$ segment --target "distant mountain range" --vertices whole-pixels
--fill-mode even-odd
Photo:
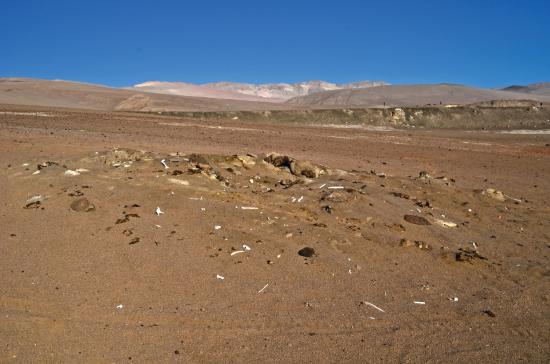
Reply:
[[[349,83],[339,84],[316,80],[296,83],[280,83],[258,84],[227,82],[206,83],[201,85],[181,82],[172,82],[150,81],[138,84],[127,89],[138,90],[144,92],[189,96],[231,99],[254,101],[283,102],[295,97],[311,95],[315,93],[345,89],[356,89],[387,85],[385,81],[364,81]]]
[[[138,111],[223,111],[313,109],[330,108],[355,108],[442,105],[457,105],[481,103],[491,106],[505,105],[510,106],[527,104],[522,100],[533,100],[529,104],[542,102],[550,103],[550,83],[541,83],[524,86],[511,86],[501,90],[478,88],[449,84],[388,85],[380,81],[376,82],[368,81],[345,84],[337,84],[321,81],[311,81],[292,84],[282,83],[257,85],[244,83],[223,82],[199,85],[179,82],[147,82],[128,88],[117,88],[78,82],[21,78],[0,78],[0,104],[13,104],[103,110]]]
[[[518,85],[514,85],[501,89],[505,91],[510,91],[523,93],[541,95],[545,95],[550,96],[550,82],[544,82],[540,83],[536,83],[524,86]]]

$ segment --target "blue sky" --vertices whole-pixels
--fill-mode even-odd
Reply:
[[[392,83],[431,83],[446,82],[488,87],[496,87],[550,80],[550,1],[537,0],[387,1],[301,1],[297,0],[211,1],[140,1],[93,0],[46,1],[5,0],[0,3],[0,77],[14,76],[74,80],[117,86],[125,86],[149,80],[165,80],[201,83],[222,80],[244,82],[292,82],[315,79],[339,82],[362,80],[385,80]]]

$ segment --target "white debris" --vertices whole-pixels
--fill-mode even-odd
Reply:
[[[40,170],[38,170],[32,173],[34,175],[40,174]]]
[[[232,256],[236,255],[238,254],[246,252],[242,250],[237,250],[239,251],[234,251],[229,254]]]
[[[155,227],[160,228],[161,228],[161,225],[155,224]]]
[[[304,198],[304,196],[301,196],[297,201],[299,204]]]
[[[277,259],[280,259],[282,255],[283,254],[278,254],[277,257]]]
[[[72,170],[68,170],[64,172],[64,175],[69,177],[76,176],[80,175],[80,173],[76,171]]]
[[[435,219],[435,223],[443,227],[453,228],[457,227],[457,224],[453,222],[449,221],[442,220],[438,219]]]
[[[117,309],[121,309],[124,307],[122,306],[124,305],[120,304],[116,306]]]
[[[329,186],[328,189],[344,189],[344,186]]]
[[[166,170],[167,169],[169,168],[167,164],[166,165],[166,160],[164,159],[162,159],[161,162]]]
[[[257,207],[241,206],[241,209],[246,210],[258,210],[258,207]]]
[[[264,291],[269,285],[270,284],[266,284],[263,288],[258,291],[257,293],[260,293]]]
[[[90,171],[87,169],[82,168],[79,168],[75,170],[80,173],[85,173]]]
[[[217,273],[216,278],[220,280],[224,280],[226,278],[222,276],[218,274]]]
[[[323,184],[317,188],[321,189],[324,188],[326,186],[326,182],[325,184]]]
[[[424,305],[427,304],[423,301],[414,301],[414,304],[420,305]]]
[[[23,163],[22,166],[25,167],[29,166],[29,163]]]
[[[161,216],[160,215],[165,213],[162,211],[161,211],[160,207],[157,207],[155,212],[157,216]]]
[[[190,185],[189,181],[185,180],[181,180],[176,178],[168,178],[168,181],[172,183],[181,185],[185,186],[189,186]],[[191,197],[190,199],[192,199]]]
[[[200,198],[195,197],[191,197],[188,199],[193,200],[203,200],[203,199],[202,195]]]
[[[247,245],[243,244],[243,246],[242,246],[244,250],[245,251],[249,251],[252,249]]]
[[[222,226],[220,225],[215,225],[214,228],[216,230],[218,230],[222,228]]]
[[[361,302],[365,305],[372,307],[381,312],[385,313],[385,311],[379,307],[369,302],[365,301]]]

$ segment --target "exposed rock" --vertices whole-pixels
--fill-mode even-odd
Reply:
[[[472,263],[473,260],[478,259],[483,260],[487,260],[487,258],[480,255],[476,250],[469,248],[460,248],[455,254],[455,260],[459,262],[467,262]]]
[[[486,195],[496,200],[503,202],[506,200],[505,196],[501,191],[493,189],[494,188],[487,188],[486,190],[481,193],[484,195]]]
[[[309,178],[317,178],[325,172],[319,167],[307,161],[303,161],[291,160],[290,167],[291,173],[297,176],[303,175]]]
[[[422,179],[429,179],[433,177],[426,171],[424,170],[419,172],[419,178]]]
[[[81,212],[86,212],[91,211],[95,209],[95,206],[92,204],[90,202],[87,198],[83,197],[75,200],[70,204],[70,208],[74,211]]]
[[[313,248],[309,247],[307,247],[300,249],[298,252],[299,255],[307,258],[316,256],[315,250]]]
[[[420,216],[414,215],[405,215],[404,218],[404,220],[412,224],[419,225],[431,225],[431,223],[425,218]]]
[[[46,198],[41,195],[35,195],[28,199],[25,203],[25,208],[38,208],[45,199]]]
[[[430,250],[432,249],[431,246],[426,243],[422,241],[413,241],[406,239],[401,239],[400,244],[401,247],[416,247],[423,250]]]

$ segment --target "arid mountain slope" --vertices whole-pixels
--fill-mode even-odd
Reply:
[[[257,110],[278,108],[272,103],[263,103],[240,100],[216,99],[212,98],[154,94],[114,88],[90,84],[63,81],[17,78],[0,78],[0,104],[32,105],[100,110],[165,111],[190,111],[213,110],[223,111],[238,110]]]
[[[205,97],[233,99],[253,101],[259,101],[282,102],[294,97],[308,95],[321,92],[344,89],[351,89],[364,88],[383,85],[387,84],[382,81],[365,81],[343,84],[339,84],[322,81],[307,81],[296,83],[281,83],[259,84],[228,82],[219,82],[203,84],[202,85],[179,82],[168,82],[150,81],[133,86],[128,89],[155,93]]]
[[[368,107],[389,106],[409,106],[435,104],[467,104],[485,101],[498,100],[508,100],[531,99],[538,101],[550,101],[550,96],[531,94],[527,95],[523,93],[474,88],[457,85],[441,84],[434,85],[392,85],[367,88],[329,91],[291,99],[287,101],[288,104],[315,107]]]
[[[507,87],[501,90],[510,91],[530,94],[543,95],[550,96],[550,82],[542,82],[540,83],[536,83],[524,86],[518,85],[514,85]]]

